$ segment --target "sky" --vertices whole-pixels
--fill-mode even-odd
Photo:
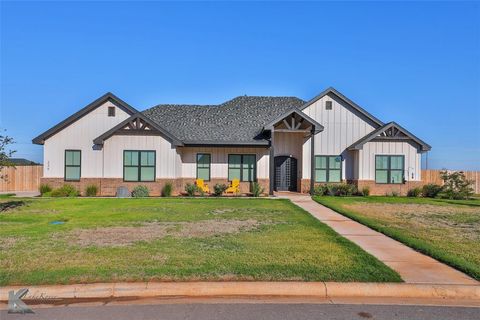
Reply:
[[[42,162],[43,148],[31,143],[32,139],[108,91],[112,92],[141,111],[159,103],[217,104],[240,95],[296,96],[307,101],[331,85],[384,122],[395,121],[431,145],[432,149],[428,155],[428,167],[470,170],[480,170],[480,2],[179,2],[1,2],[0,6],[0,128],[15,139],[16,156]]]

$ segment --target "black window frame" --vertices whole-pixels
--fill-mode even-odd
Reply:
[[[393,185],[401,184],[405,184],[406,181],[405,176],[405,155],[399,155],[391,154],[393,155],[378,154],[380,155],[375,155],[375,183],[378,184],[395,184]],[[391,171],[400,171],[400,169],[391,169],[391,158],[393,157],[402,157],[403,164],[402,173],[402,177],[401,182],[391,182]],[[387,169],[377,169],[377,157],[386,157],[388,158],[387,163]],[[387,171],[387,181],[386,183],[382,182],[377,182],[377,171]]]
[[[325,110],[333,110],[333,101],[329,100],[325,101]]]
[[[343,157],[340,155],[315,155],[314,158],[315,163],[314,168],[315,172],[314,173],[315,183],[340,183],[344,180],[342,179],[343,169]],[[330,170],[340,171],[340,180],[338,181],[329,181],[330,175]],[[317,168],[316,166],[317,160],[316,162],[317,157],[325,157],[326,159],[326,168]],[[330,158],[340,158],[340,167],[339,169],[335,168],[330,168]],[[317,173],[316,175],[317,170],[326,170],[326,181],[317,181]]]
[[[109,106],[108,109],[107,114],[108,112],[108,117],[115,117],[116,115],[116,108],[113,106]]]
[[[122,168],[123,172],[123,182],[155,182],[156,180],[156,150],[123,150],[123,160],[122,158],[123,166]],[[128,152],[138,152],[138,166],[130,165],[126,166],[125,163],[125,153]],[[125,167],[138,167],[138,179],[136,180],[125,180]],[[154,154],[154,164],[152,165],[141,165],[141,153],[144,152],[153,152]],[[153,167],[154,169],[153,180],[142,180],[141,177],[141,168],[143,167],[149,168]]]
[[[82,157],[82,151],[78,149],[66,149],[64,153],[64,181],[80,181],[81,177],[81,171]],[[80,154],[80,164],[78,165],[67,165],[66,157],[67,153],[68,152],[79,152]],[[67,169],[67,167],[78,167],[80,171],[79,174],[79,179],[67,179],[66,173]]]
[[[240,170],[240,182],[257,182],[257,155],[255,154],[251,154],[245,153],[247,154],[228,154],[227,173],[227,179],[230,183],[233,179],[230,179],[230,157],[233,156],[239,156],[241,157]],[[254,165],[254,174],[253,180],[244,180],[243,177],[243,172],[244,156],[252,156],[255,158]]]
[[[200,179],[198,177],[198,168],[199,170],[198,163],[198,156],[201,155],[207,155],[209,156],[208,175],[208,180],[203,179],[205,180],[203,181],[209,182],[211,179],[211,154],[209,153],[197,153],[196,156],[196,179]]]

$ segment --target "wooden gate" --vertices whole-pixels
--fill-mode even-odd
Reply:
[[[38,191],[40,184],[40,179],[43,173],[43,166],[39,165],[33,166],[27,166],[7,167],[3,168],[0,174],[5,179],[0,179],[0,192],[15,191]]]

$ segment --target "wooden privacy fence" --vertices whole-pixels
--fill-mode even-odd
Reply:
[[[2,169],[1,174],[7,176],[6,180],[0,178],[0,192],[15,191],[38,191],[40,184],[40,179],[42,176],[43,170],[43,166],[39,165],[27,166],[7,167]],[[422,170],[421,177],[422,175],[422,183],[425,184],[432,183],[442,185],[443,181],[440,176],[441,170]],[[468,179],[474,181],[474,190],[476,194],[480,194],[480,171],[463,171]]]
[[[443,170],[422,170],[421,175],[423,184],[433,183],[436,184],[443,185],[443,181],[440,176],[440,172]],[[478,171],[463,171],[467,179],[470,180],[474,181],[473,187],[474,189],[475,194],[479,194],[480,192],[480,172]]]
[[[40,184],[40,179],[43,173],[43,166],[39,165],[32,166],[26,166],[8,167],[4,167],[1,171],[0,175],[3,176],[7,175],[4,179],[0,179],[0,192],[11,191],[38,191]]]

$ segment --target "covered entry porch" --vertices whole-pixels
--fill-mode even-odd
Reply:
[[[311,157],[313,160],[314,154],[314,141],[315,135],[323,130],[323,126],[299,110],[295,109],[282,115],[264,127],[264,134],[268,136],[270,141],[269,150],[269,194],[272,195],[277,191],[288,191],[297,192],[301,191],[301,180],[304,163],[303,154],[303,147],[305,143],[311,143]],[[313,183],[314,179],[312,177],[310,185],[310,192],[313,192]],[[314,160],[309,162],[313,164]]]

